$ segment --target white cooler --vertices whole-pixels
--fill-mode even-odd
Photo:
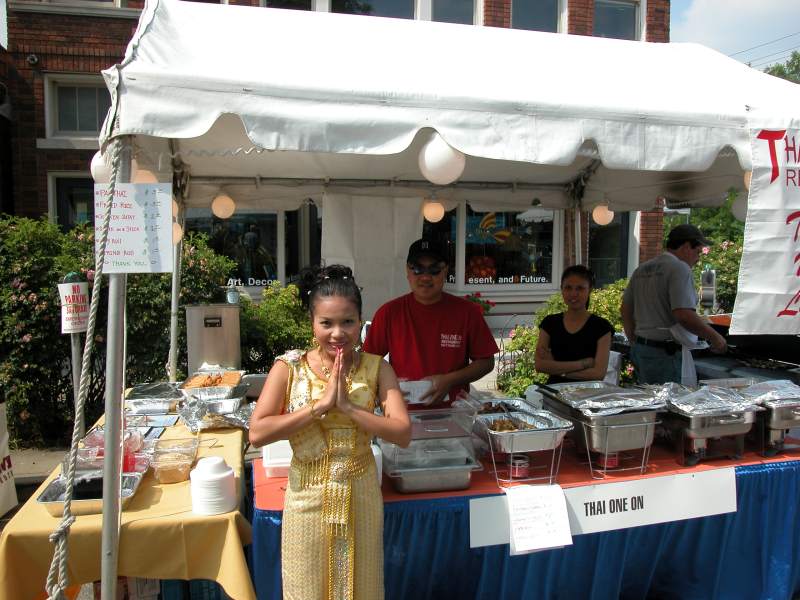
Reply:
[[[290,444],[288,440],[280,440],[262,447],[262,461],[266,477],[287,477],[293,453]],[[371,448],[376,462],[377,473],[379,484],[382,482],[382,453],[380,448],[375,444],[371,444]]]

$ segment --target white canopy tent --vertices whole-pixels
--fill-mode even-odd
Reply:
[[[104,149],[115,136],[132,136],[139,164],[157,171],[162,181],[176,180],[180,198],[189,206],[208,206],[220,189],[229,192],[242,207],[296,207],[307,197],[319,202],[324,195],[345,204],[355,198],[421,199],[435,187],[424,180],[417,164],[418,151],[434,130],[467,156],[465,172],[456,183],[437,189],[438,197],[524,212],[533,206],[585,209],[607,202],[612,211],[652,208],[660,196],[677,205],[721,203],[730,188],[741,190],[743,172],[751,169],[747,107],[800,107],[800,87],[759,72],[704,47],[691,44],[654,44],[472,26],[164,0],[148,0],[122,63],[103,72],[113,99],[100,141]],[[395,253],[406,250],[395,232]],[[111,385],[106,396],[120,394]],[[373,244],[388,239],[373,235]],[[103,576],[117,574],[110,566]]]

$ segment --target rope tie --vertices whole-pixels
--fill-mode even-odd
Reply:
[[[99,236],[95,258],[95,274],[91,294],[91,301],[82,360],[78,399],[69,455],[65,496],[62,520],[49,538],[55,547],[45,587],[48,596],[47,600],[66,600],[65,591],[69,585],[67,568],[68,558],[68,533],[76,518],[71,514],[71,505],[73,493],[78,444],[80,437],[80,420],[79,415],[83,415],[89,387],[92,351],[94,343],[94,333],[101,294],[104,259],[113,202],[115,195],[122,144],[119,139],[115,139],[110,143],[112,167],[108,200]]]

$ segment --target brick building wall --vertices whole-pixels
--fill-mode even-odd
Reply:
[[[37,148],[37,139],[46,138],[45,113],[45,74],[98,74],[104,69],[120,61],[137,23],[135,18],[112,18],[18,11],[11,8],[9,12],[9,89],[14,107],[14,118],[12,128],[12,175],[14,182],[14,212],[20,216],[37,217],[48,212],[48,171],[88,171],[89,161],[96,150],[45,150]]]
[[[568,8],[567,27],[568,34],[591,36],[593,31],[594,15],[594,0],[569,0]]]
[[[511,28],[511,2],[508,0],[484,0],[484,26]]]

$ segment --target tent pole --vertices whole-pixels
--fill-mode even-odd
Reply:
[[[574,264],[583,264],[582,253],[582,243],[581,220],[581,211],[578,205],[574,210],[574,228],[575,250],[575,260]]]
[[[169,374],[169,381],[173,382],[177,381],[178,328],[179,308],[179,299],[181,283],[182,245],[183,238],[174,246],[171,297],[170,339],[169,360],[168,366]],[[182,226],[185,225],[185,220],[182,220]]]
[[[120,521],[120,499],[122,460],[121,446],[122,438],[122,403],[124,362],[123,357],[126,274],[109,274],[109,283],[106,370],[104,447],[105,455],[103,470],[103,509],[101,547],[101,600],[116,600]],[[131,161],[132,155],[130,138],[125,137],[122,141],[117,181],[121,183],[131,182]]]

